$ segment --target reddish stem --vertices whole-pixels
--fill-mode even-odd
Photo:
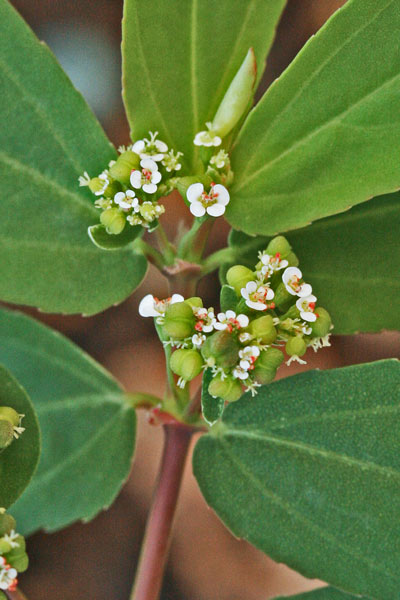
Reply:
[[[173,521],[186,459],[193,429],[175,425],[164,425],[165,436],[163,454],[157,483],[147,524],[136,576],[136,580],[131,596],[131,600],[158,600],[161,589],[165,565],[168,553]]]
[[[26,596],[22,593],[22,591],[17,588],[16,590],[12,592],[10,591],[6,591],[6,594],[9,599],[10,600],[28,600]]]

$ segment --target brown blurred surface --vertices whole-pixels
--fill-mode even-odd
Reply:
[[[131,478],[112,508],[87,525],[78,524],[53,535],[37,534],[28,542],[32,568],[20,580],[31,600],[127,600],[161,450],[162,432],[148,423],[143,413],[139,418],[137,451]],[[234,539],[204,502],[192,475],[189,461],[186,470],[163,595],[164,600],[266,600],[278,594],[288,594],[313,588],[319,583],[306,580],[283,565],[278,565],[245,542]],[[138,319],[137,310],[139,299],[150,292],[163,298],[167,292],[166,282],[152,267],[139,291],[119,306],[91,318],[48,316],[29,310],[31,314],[65,333],[113,372],[128,390],[163,393],[163,353],[156,340],[151,319]],[[88,35],[88,28],[95,29],[94,46],[102,35],[112,58],[120,45],[121,0],[83,2],[62,0],[12,0],[14,5],[42,38],[53,32],[66,39],[72,31]],[[291,0],[285,11],[262,84],[263,89],[277,77],[306,41],[344,1],[340,0]],[[313,367],[328,368],[399,355],[399,334],[383,333],[378,335],[362,335],[355,337],[336,337],[332,347],[311,357],[307,367],[295,365],[285,371],[285,375]],[[128,142],[128,130],[121,103],[114,95],[114,110],[99,109],[104,127],[115,145]],[[188,222],[188,213],[182,202],[173,197],[168,200],[165,227],[172,237],[179,222]],[[216,277],[212,276],[201,283],[201,291],[207,305],[216,305]],[[211,238],[211,247],[224,246],[228,227],[219,223]],[[105,73],[94,73],[104,85]],[[117,58],[114,66],[119,74],[120,64]]]

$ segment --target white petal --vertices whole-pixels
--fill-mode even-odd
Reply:
[[[129,190],[129,188],[125,193],[128,198],[134,198],[135,196],[135,192],[133,190]],[[120,191],[119,193],[121,193]]]
[[[157,190],[157,185],[156,185],[152,183],[148,184],[144,184],[142,187],[143,191],[150,194],[155,193]]]
[[[168,151],[168,148],[167,144],[160,140],[156,140],[155,142],[155,146],[159,152],[164,153]]]
[[[114,200],[118,205],[122,200],[123,202],[125,200],[125,196],[124,192],[119,192],[114,195]]]
[[[200,131],[202,132],[198,132],[195,136],[194,141],[193,140],[194,145],[199,146],[203,145],[203,141],[202,140],[203,134],[207,132],[203,131]]]
[[[284,259],[280,261],[279,268],[283,268],[287,267],[288,263],[289,265],[288,261]]]
[[[267,300],[272,300],[274,297],[274,291],[270,288],[269,287],[266,297]]]
[[[250,300],[246,300],[246,304],[251,308],[255,310],[262,311],[263,311],[267,309],[267,306],[264,304],[260,302],[254,302]]]
[[[127,209],[131,208],[131,203],[129,202],[123,201],[121,201],[118,203],[121,208],[123,209]]]
[[[190,212],[196,217],[201,217],[205,215],[206,211],[204,207],[200,202],[196,201],[192,201],[190,205]]]
[[[302,276],[302,272],[296,267],[288,267],[284,272],[282,276],[282,279],[285,284],[294,276],[298,277],[300,279]],[[292,293],[293,295],[293,290]]]
[[[261,261],[264,265],[268,265],[269,263],[269,259],[270,261],[271,256],[267,254],[264,254],[263,256],[262,254]]]
[[[204,187],[202,183],[194,183],[189,186],[186,193],[187,198],[189,202],[193,202],[198,201],[198,199],[204,191]],[[203,215],[206,212],[204,211]]]
[[[151,171],[157,171],[158,169],[158,167],[155,161],[150,158],[145,158],[140,161],[140,166],[141,164],[142,168],[147,169]]]
[[[251,364],[249,361],[245,360],[241,360],[239,364],[242,369],[247,371],[250,368]]]
[[[18,573],[16,569],[14,568],[10,568],[12,569],[7,570],[7,576],[11,579],[15,579],[17,577]]]
[[[257,357],[260,355],[260,351],[258,347],[256,346],[252,346],[251,348],[251,352],[252,356]]]
[[[140,154],[143,150],[145,146],[145,144],[143,140],[138,140],[140,141],[135,142],[132,147],[132,151],[136,153],[136,154]]]
[[[241,294],[244,299],[248,300],[249,298],[249,294],[247,290],[245,289],[247,288],[241,288]]]
[[[159,161],[163,160],[164,156],[164,154],[153,154],[151,157],[153,160],[158,162]]]
[[[251,281],[246,284],[246,291],[250,294],[256,291],[257,289],[257,284],[255,281]]]
[[[155,172],[154,171],[151,177],[151,182],[155,184],[158,184],[161,180],[162,176],[160,172],[158,171]]]
[[[236,313],[232,310],[227,310],[226,313],[226,319],[235,319],[236,317]]]
[[[300,314],[301,318],[308,322],[312,322],[316,321],[317,317],[316,317],[315,313],[311,312],[305,312],[301,311]]]
[[[209,333],[209,332],[213,331],[213,327],[215,327],[211,324],[209,325],[207,325],[203,326],[203,330],[205,333]]]
[[[249,320],[248,316],[243,314],[239,314],[237,317],[237,321],[239,322],[240,326],[240,327],[244,328],[248,326],[249,322]]]
[[[130,180],[131,185],[136,189],[140,189],[141,187],[141,182],[142,176],[140,171],[136,170],[131,173]]]
[[[227,324],[225,323],[221,323],[216,321],[214,324],[214,328],[217,330],[225,330],[227,328]]]
[[[212,143],[208,145],[212,145],[216,147],[220,145],[222,140],[221,139],[219,136],[216,136],[212,138]]]
[[[139,305],[139,314],[143,317],[148,317],[159,316],[159,313],[155,310],[154,305],[154,298],[152,294],[147,294],[141,301]]]
[[[303,284],[302,284],[300,289],[298,293],[297,294],[300,298],[304,298],[311,295],[312,291],[312,286],[309,284],[305,283]]]
[[[230,199],[230,196],[228,191],[224,186],[220,184],[217,184],[213,186],[213,192],[218,193],[218,203],[223,205],[225,206],[229,203]]]
[[[207,207],[207,212],[210,216],[217,217],[221,216],[224,214],[225,210],[225,206],[221,204],[217,203]]]

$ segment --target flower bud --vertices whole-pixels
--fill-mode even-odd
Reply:
[[[219,376],[215,376],[211,381],[208,387],[208,391],[211,396],[220,398],[227,402],[233,402],[238,400],[243,394],[242,387],[239,381],[230,377],[226,377],[223,379]]]
[[[116,208],[112,208],[106,210],[100,214],[100,220],[102,224],[106,227],[107,233],[116,235],[122,232],[125,226],[126,222],[125,216]]]
[[[291,337],[287,342],[285,347],[286,353],[290,356],[296,356],[300,357],[304,355],[307,349],[307,345],[303,338],[295,336],[297,337]]]
[[[171,355],[170,362],[170,367],[173,372],[181,377],[186,381],[190,381],[200,373],[202,369],[203,363],[202,357],[198,351],[191,349],[178,349]]]
[[[291,251],[291,247],[288,241],[285,237],[280,235],[281,236],[277,236],[270,241],[266,249],[266,253],[270,255],[276,255],[278,252],[282,258],[287,258],[287,257]]]
[[[140,156],[131,150],[127,150],[121,154],[113,165],[109,169],[110,175],[115,179],[121,183],[126,185],[130,185],[130,177],[132,170],[138,169],[140,165]]]
[[[7,534],[9,534],[12,530],[16,528],[16,522],[14,518],[9,514],[4,512],[2,514],[0,511],[0,537],[2,537]]]
[[[228,270],[226,276],[227,281],[229,285],[235,289],[236,294],[240,297],[241,295],[241,289],[245,287],[247,283],[254,280],[254,273],[248,268],[242,265],[235,265]]]
[[[13,425],[9,420],[5,419],[0,419],[0,451],[4,449],[10,445],[14,438],[14,429]]]
[[[234,366],[238,360],[238,354],[240,347],[234,336],[226,330],[216,332],[206,339],[201,349],[202,354],[205,360],[210,358],[214,358],[217,365],[224,368],[229,368]]]
[[[322,337],[326,336],[329,332],[331,328],[331,322],[332,324],[331,318],[329,314],[325,309],[321,307],[316,307],[314,312],[317,316],[317,320],[309,324],[312,329],[312,333],[313,337]]]
[[[0,409],[0,420],[4,419],[9,421],[12,425],[16,427],[19,426],[20,422],[20,416],[13,408],[5,406],[1,406]]]
[[[250,48],[243,62],[232,81],[222,100],[216,113],[210,128],[216,135],[223,137],[227,135],[234,127],[243,115],[251,100],[257,72],[255,56],[253,48]]]
[[[178,302],[169,305],[165,313],[163,328],[164,332],[173,339],[183,339],[189,336],[194,332],[195,318],[191,306],[185,302]]]
[[[202,308],[203,306],[203,302],[201,298],[199,297],[192,297],[187,299],[184,301],[192,307],[197,308]]]
[[[270,344],[275,341],[277,336],[277,332],[274,326],[273,322],[273,318],[269,315],[265,315],[252,321],[249,325],[247,329],[256,339],[261,341],[262,344]]]

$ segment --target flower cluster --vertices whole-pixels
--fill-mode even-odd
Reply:
[[[272,240],[265,251],[259,253],[259,261],[253,271],[241,264],[230,268],[227,274],[227,282],[236,293],[236,299],[228,311],[215,313],[213,308],[205,308],[200,298],[184,299],[177,294],[163,303],[149,295],[142,300],[139,309],[141,316],[154,316],[162,327],[164,343],[175,349],[171,356],[170,369],[179,376],[178,384],[182,387],[206,368],[210,368],[214,376],[209,385],[209,393],[226,401],[238,400],[243,391],[243,387],[254,395],[260,385],[270,383],[275,377],[277,369],[285,359],[283,349],[288,357],[287,365],[294,360],[305,362],[302,358],[309,345],[315,350],[329,345],[329,332],[332,327],[330,316],[324,308],[315,306],[317,299],[312,293],[311,285],[303,281],[297,258],[286,239],[280,235]]]
[[[0,509],[0,590],[13,592],[16,588],[18,583],[17,574],[26,570],[28,566],[28,557],[25,550],[25,541],[23,537],[14,531],[16,524],[13,517],[5,512],[5,509]]]
[[[100,219],[108,234],[118,234],[122,232],[127,224],[131,226],[141,226],[151,231],[156,227],[160,216],[165,212],[164,206],[158,203],[159,198],[171,191],[171,175],[181,169],[180,158],[183,153],[171,151],[165,143],[157,138],[158,132],[150,133],[148,138],[138,140],[128,147],[123,146],[119,148],[119,155],[116,161],[111,161],[106,170],[96,177],[91,178],[86,171],[79,179],[80,186],[87,186],[96,197],[95,206],[101,210]]]
[[[5,406],[0,406],[0,452],[9,446],[14,439],[18,439],[21,434],[26,430],[21,425],[22,420],[25,416],[16,412],[13,408]]]

